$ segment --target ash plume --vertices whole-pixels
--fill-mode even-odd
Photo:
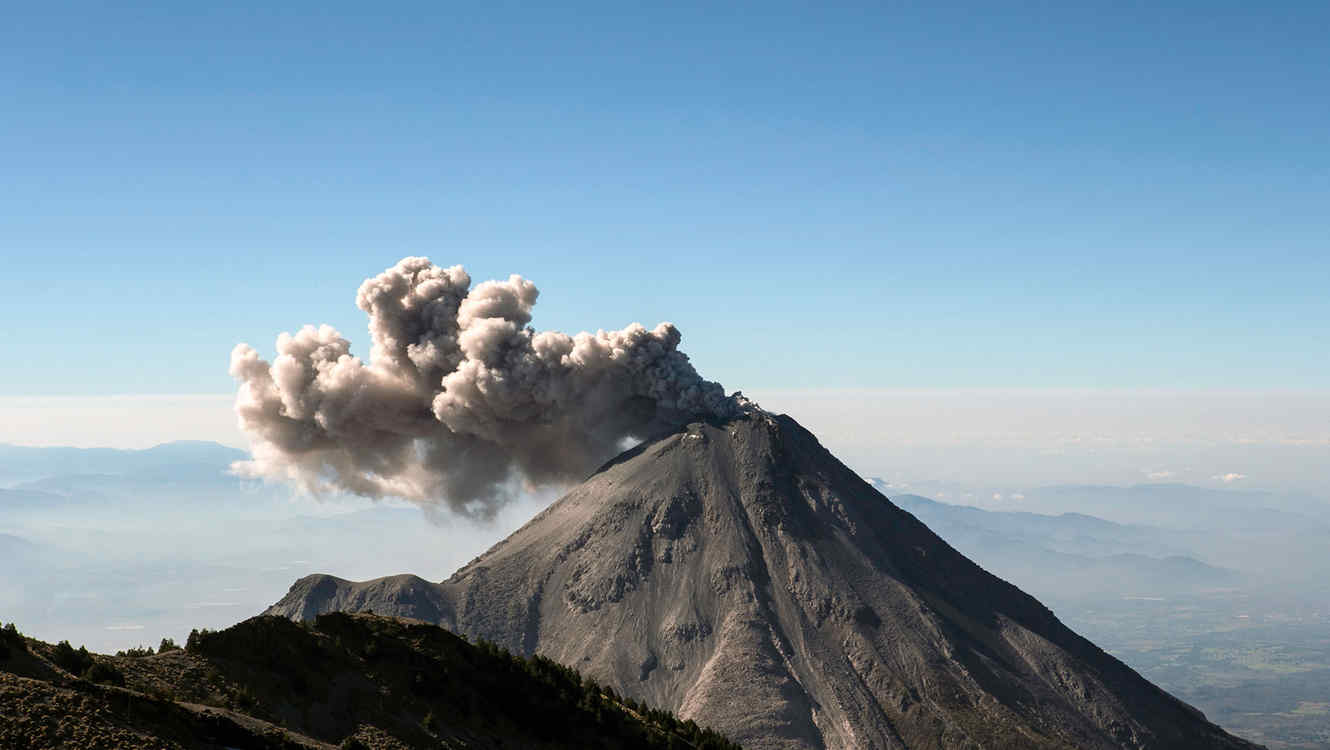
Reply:
[[[741,395],[726,396],[720,384],[702,379],[679,347],[680,333],[670,322],[649,330],[636,323],[617,331],[576,334],[536,330],[529,325],[539,290],[519,275],[475,285],[461,265],[443,269],[425,258],[410,257],[361,284],[356,302],[368,315],[372,348],[368,363],[350,353],[350,342],[331,326],[309,327],[277,337],[277,356],[270,364],[246,343],[234,347],[229,372],[240,382],[235,407],[241,428],[251,440],[253,459],[234,466],[242,474],[290,481],[313,493],[340,491],[376,498],[393,496],[474,516],[490,516],[511,496],[516,481],[537,485],[577,480],[618,451],[625,439],[638,439],[698,416],[726,416],[745,407]]]

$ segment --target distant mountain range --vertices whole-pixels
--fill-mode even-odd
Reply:
[[[0,444],[0,479],[29,480],[53,476],[101,474],[106,475],[175,476],[187,471],[210,471],[223,470],[233,462],[248,457],[246,452],[209,441],[176,441],[141,450],[128,450],[105,448],[41,447]]]
[[[1279,531],[1294,528],[1329,530],[1330,504],[1310,498],[1279,496],[1269,492],[1212,489],[1183,484],[1140,484],[1128,486],[1064,485],[1025,490],[1022,505],[1026,509],[1057,513],[1070,508],[1114,522],[1143,524],[1179,530],[1199,531],[1240,529],[1249,532]]]
[[[231,475],[230,464],[247,457],[248,453],[216,443],[184,440],[141,450],[121,450],[101,448],[36,447],[0,445],[0,479],[6,486],[0,488],[0,509],[15,516],[54,515],[75,511],[85,517],[103,515],[124,518],[140,513],[198,512],[202,508],[228,509],[269,504],[275,495],[288,495],[290,490]]]
[[[1025,512],[1000,512],[943,503],[915,495],[892,495],[892,502],[909,511],[963,553],[992,572],[1042,597],[1081,598],[1114,594],[1169,593],[1232,585],[1240,579],[1236,571],[1207,564],[1187,554],[1187,535],[1146,526],[1119,524],[1079,513],[1048,515]],[[883,487],[881,480],[874,480],[875,487]]]
[[[19,556],[35,554],[38,549],[37,545],[21,537],[10,534],[6,534],[0,533],[0,557],[7,558],[11,558]]]

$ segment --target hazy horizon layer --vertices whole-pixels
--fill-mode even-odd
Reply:
[[[1205,487],[1292,492],[1330,501],[1330,477],[1318,468],[1330,462],[1330,391],[1256,391],[1079,389],[808,389],[762,390],[746,393],[769,411],[788,413],[811,429],[835,453],[863,475],[883,477],[897,491],[915,491],[969,504],[1016,507],[1021,488],[1073,483],[1122,485],[1179,482]],[[234,395],[164,395],[0,397],[0,444],[138,449],[182,439],[207,440],[242,449],[248,448],[231,409]]]

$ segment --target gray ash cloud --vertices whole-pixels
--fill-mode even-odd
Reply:
[[[726,416],[743,408],[744,401],[701,377],[678,347],[681,333],[670,323],[570,335],[555,331],[537,331],[529,325],[539,290],[520,275],[474,285],[462,266],[439,267],[425,258],[409,257],[360,285],[356,304],[368,314],[371,348],[368,362],[352,355],[350,342],[329,325],[280,334],[271,364],[245,343],[232,351],[230,372],[240,383],[234,410],[252,445],[253,459],[236,465],[242,474],[290,481],[311,492],[349,492],[370,497],[399,497],[475,516],[488,516],[509,499],[518,484],[542,485],[580,479],[624,443],[697,417]]]

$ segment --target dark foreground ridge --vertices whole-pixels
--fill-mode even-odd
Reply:
[[[505,540],[440,584],[405,575],[357,583],[321,575],[301,579],[269,612],[302,621],[329,611],[368,609],[429,620],[525,654],[543,653],[631,696],[716,728],[749,747],[774,749],[1141,748],[1250,748],[1066,627],[1041,603],[972,563],[839,462],[793,419],[755,411],[727,421],[699,422],[629,452],[607,465]]]
[[[474,645],[434,625],[374,615],[323,615],[307,625],[276,617],[255,617],[223,631],[192,634],[185,649],[109,657],[24,638],[11,628],[0,635],[0,748],[240,748],[253,749],[558,748],[624,748],[738,750],[738,746],[709,730],[621,697],[570,669],[543,658],[525,659],[486,642]]]

